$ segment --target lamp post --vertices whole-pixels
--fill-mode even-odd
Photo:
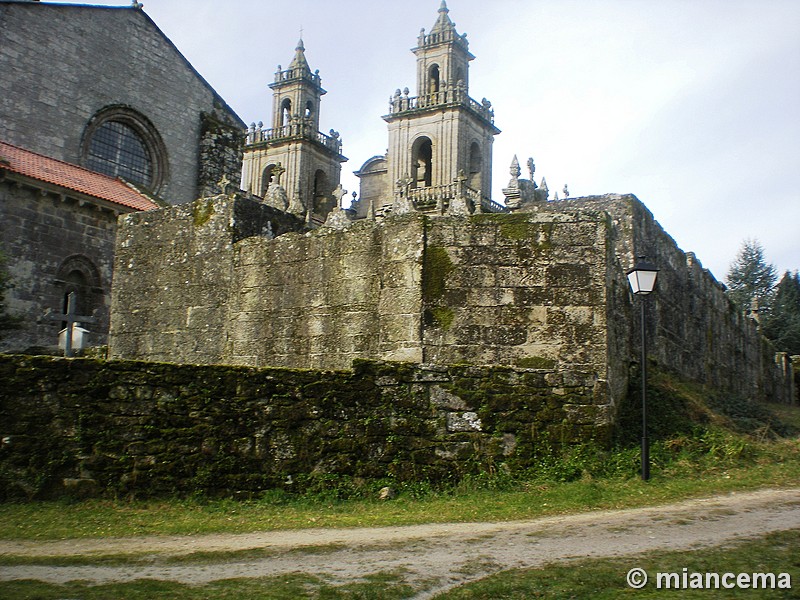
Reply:
[[[653,291],[659,270],[652,264],[646,261],[644,256],[639,258],[634,268],[626,273],[632,290],[635,295],[641,296],[641,368],[642,390],[642,427],[641,450],[641,474],[642,480],[647,481],[650,477],[649,444],[647,429],[646,375],[646,363],[647,359],[646,338],[645,307],[646,296]]]

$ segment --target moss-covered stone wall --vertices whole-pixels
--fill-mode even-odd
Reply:
[[[98,494],[142,497],[199,493],[214,495],[254,494],[275,487],[299,492],[314,481],[336,476],[391,481],[453,481],[468,473],[505,468],[512,470],[530,468],[543,448],[590,439],[608,440],[610,425],[606,407],[598,403],[596,376],[586,372],[463,366],[422,366],[405,363],[356,362],[352,371],[319,371],[212,366],[0,355],[0,495],[3,499],[52,497],[67,494]]]
[[[597,373],[603,379],[607,378],[606,279],[610,257],[606,245],[607,221],[605,213],[597,210],[503,214],[482,214],[469,217],[437,218],[428,220],[423,266],[424,332],[423,336],[424,362],[445,363],[495,364],[524,367],[580,369]]]

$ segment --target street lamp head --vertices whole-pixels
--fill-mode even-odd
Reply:
[[[659,269],[652,264],[646,261],[644,257],[640,257],[633,269],[627,272],[627,276],[633,293],[639,295],[646,295],[651,293],[655,286],[657,276]]]

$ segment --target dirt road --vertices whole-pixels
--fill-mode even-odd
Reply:
[[[31,565],[0,567],[0,580],[33,579],[56,583],[78,580],[100,583],[150,578],[199,584],[219,579],[261,577],[301,572],[317,575],[335,583],[357,580],[367,574],[385,571],[403,571],[408,582],[424,590],[417,598],[427,598],[447,588],[509,568],[538,566],[562,559],[630,555],[656,550],[674,550],[719,545],[738,539],[760,536],[770,532],[800,528],[800,488],[730,494],[656,507],[613,511],[600,511],[519,522],[442,524],[366,529],[323,529],[190,537],[151,537],[37,542],[0,540],[0,555],[39,557],[45,564],[48,557],[87,557],[122,554],[131,555],[132,561],[124,565],[57,566]],[[163,563],[166,557],[212,552],[234,552],[258,549],[257,557],[226,557],[216,560]]]

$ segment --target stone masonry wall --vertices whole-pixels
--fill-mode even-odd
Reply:
[[[607,381],[604,283],[607,270],[607,218],[601,213],[514,215],[483,215],[433,218],[415,213],[376,221],[362,220],[343,230],[326,228],[276,237],[259,235],[235,242],[226,231],[226,208],[223,202],[214,208],[208,222],[197,216],[198,204],[192,209],[177,208],[126,218],[120,231],[110,354],[116,358],[308,368],[348,368],[354,359],[396,360],[440,364],[479,364],[593,370],[599,381]],[[261,205],[241,198],[231,206]]]
[[[298,492],[317,481],[340,477],[395,482],[415,481],[454,482],[468,473],[535,468],[537,458],[562,444],[594,439],[606,444],[611,428],[606,408],[594,403],[594,374],[573,370],[456,366],[444,367],[389,363],[358,362],[353,371],[320,371],[184,365],[0,355],[0,474],[0,500],[53,497],[68,494],[149,497],[175,494],[248,495],[276,487]]]
[[[401,360],[421,363],[498,365],[593,372],[597,402],[613,408],[627,391],[631,366],[639,363],[639,299],[632,296],[624,272],[644,253],[661,268],[657,292],[648,298],[649,358],[681,376],[753,399],[790,401],[788,379],[754,325],[737,313],[719,285],[693,256],[683,253],[634,196],[611,196],[550,203],[527,212],[463,217],[431,217],[415,213],[353,224],[345,229],[323,228],[300,234],[297,227],[271,225],[284,214],[271,209],[268,231],[233,232],[230,224],[249,222],[233,214],[264,214],[268,207],[246,199],[208,201],[125,218],[120,232],[113,305],[110,356],[117,358],[199,363],[327,369],[348,369],[354,359]]]
[[[283,366],[297,368],[349,368],[354,359],[377,359],[422,362],[420,342],[422,259],[425,221],[423,217],[410,215],[380,223],[361,221],[345,231],[323,228],[307,234],[289,234],[276,239],[254,238],[244,240],[236,245],[230,300],[228,306],[227,350],[222,363],[260,366]]]
[[[303,223],[293,216],[256,202],[233,200],[225,196],[200,200],[164,210],[130,214],[120,217],[115,258],[111,326],[109,336],[109,356],[162,361],[207,364],[224,362],[229,296],[233,287],[233,244],[243,238],[260,237],[267,238],[303,228]]]
[[[241,156],[219,163],[229,140],[209,137],[207,116],[230,128],[238,128],[241,137],[246,126],[192,67],[143,10],[134,8],[15,2],[0,5],[0,138],[30,150],[74,164],[83,164],[81,153],[84,132],[92,117],[107,106],[127,107],[146,117],[158,132],[166,148],[167,178],[160,192],[161,197],[173,204],[190,202],[198,198],[209,177],[217,177],[215,172],[224,166],[231,181],[238,183],[241,173]],[[217,142],[221,144],[216,150],[208,146]],[[211,164],[200,162],[207,157]]]
[[[605,379],[607,347],[605,278],[609,268],[607,250],[608,220],[603,212],[572,211],[555,213],[482,214],[466,218],[435,218],[429,220],[425,249],[423,296],[425,301],[424,362],[443,364],[461,363],[589,369]]]
[[[725,293],[725,289],[692,253],[684,253],[654,218],[651,212],[633,195],[609,195],[554,202],[538,211],[592,210],[608,212],[614,228],[608,239],[612,246],[614,268],[610,270],[607,285],[609,320],[609,367],[618,370],[639,361],[641,333],[639,315],[641,299],[632,296],[625,274],[635,263],[637,257],[644,255],[660,269],[655,292],[647,298],[648,356],[661,366],[691,380],[752,400],[792,401],[791,369],[777,363],[774,349],[758,330],[757,324],[737,310]]]
[[[81,296],[78,314],[95,316],[98,321],[87,328],[93,331],[90,344],[105,344],[109,321],[116,214],[89,204],[79,204],[77,200],[18,185],[10,180],[0,181],[0,249],[8,259],[7,266],[13,288],[7,294],[9,313],[21,318],[20,328],[3,332],[0,351],[21,351],[34,347],[57,346],[61,322],[43,319],[46,309],[58,312],[64,311],[64,299],[69,284],[64,279],[68,273],[61,273],[70,262],[77,260],[90,266],[93,277],[86,281],[88,288]]]

